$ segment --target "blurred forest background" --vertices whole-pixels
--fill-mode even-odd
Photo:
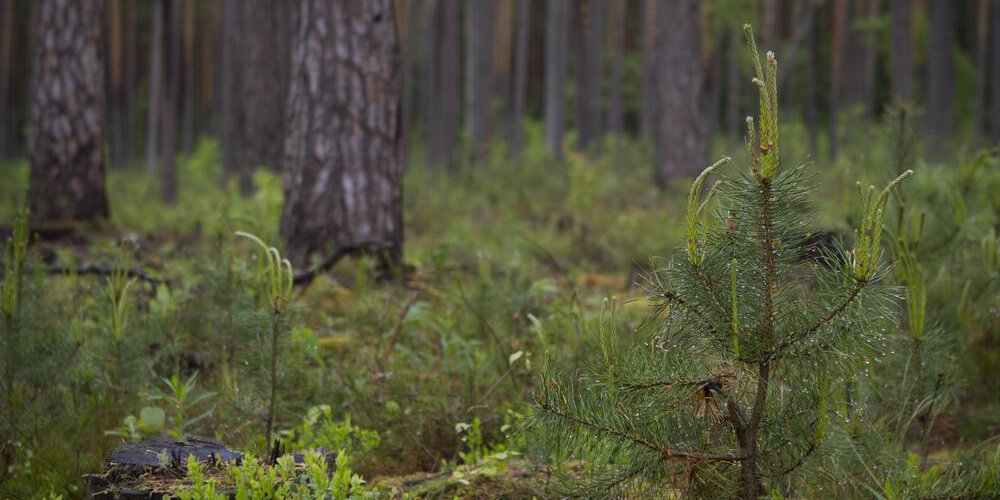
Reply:
[[[114,447],[159,433],[207,435],[263,457],[277,436],[292,449],[317,446],[345,450],[340,469],[365,476],[372,492],[403,489],[417,496],[558,496],[549,476],[584,477],[587,457],[542,443],[525,430],[543,372],[573,373],[600,362],[609,329],[621,344],[651,342],[640,330],[651,308],[642,279],[687,241],[683,223],[690,180],[721,155],[733,156],[736,172],[747,172],[746,119],[760,113],[753,68],[744,46],[743,24],[753,23],[762,49],[777,55],[783,165],[810,164],[811,245],[845,249],[858,220],[855,180],[880,186],[911,167],[917,174],[892,192],[883,256],[897,265],[887,277],[898,300],[875,357],[845,385],[843,448],[822,465],[834,473],[767,481],[775,494],[816,498],[974,495],[1000,483],[1000,115],[1000,1],[979,0],[0,0],[0,234],[4,243],[0,380],[0,497],[79,496],[115,474],[99,474]],[[676,493],[677,484],[637,484],[654,498]]]
[[[749,71],[738,51],[742,22],[754,22],[765,46],[781,58],[782,115],[804,123],[813,157],[834,158],[856,126],[871,127],[893,99],[919,101],[926,110],[925,126],[933,151],[961,143],[986,144],[1000,140],[1000,15],[989,0],[947,1],[915,0],[713,0],[686,6],[654,0],[525,1],[397,0],[395,20],[399,43],[399,71],[405,156],[452,168],[491,143],[504,142],[515,158],[523,148],[525,120],[542,124],[549,153],[560,158],[567,132],[574,151],[605,152],[605,136],[624,136],[657,144],[656,182],[664,186],[672,174],[695,172],[707,162],[710,138],[721,136],[741,142],[745,117],[754,110]],[[119,169],[142,162],[149,173],[163,178],[163,200],[172,200],[177,155],[190,156],[202,135],[220,140],[225,173],[246,179],[257,166],[280,171],[286,97],[290,83],[292,11],[290,2],[169,0],[164,2],[108,0],[94,18],[102,78],[102,113],[110,167]],[[3,0],[0,52],[0,155],[11,160],[25,155],[31,68],[31,1]],[[660,129],[689,131],[694,162],[675,163],[668,152],[682,132],[654,141]],[[687,77],[692,81],[677,85],[677,102],[661,96],[658,87]]]

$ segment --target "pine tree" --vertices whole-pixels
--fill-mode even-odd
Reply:
[[[731,160],[723,158],[700,174],[690,190],[687,213],[687,243],[679,257],[652,273],[647,284],[655,308],[641,328],[649,340],[641,346],[620,347],[608,328],[601,328],[602,364],[589,374],[571,379],[546,373],[536,400],[537,408],[531,423],[540,435],[588,462],[593,477],[582,485],[591,495],[659,484],[701,496],[755,498],[768,492],[781,492],[793,477],[818,468],[844,442],[843,424],[851,415],[848,378],[877,355],[887,342],[881,331],[892,321],[892,289],[884,283],[888,268],[880,250],[885,209],[891,189],[913,172],[907,171],[881,191],[859,189],[861,216],[852,251],[825,252],[819,261],[805,259],[810,194],[806,168],[780,168],[776,84],[777,61],[770,51],[762,65],[749,24],[744,26],[761,103],[759,124],[747,117],[747,145],[751,160],[749,172],[736,171],[714,185],[703,202],[700,191],[708,176]]]

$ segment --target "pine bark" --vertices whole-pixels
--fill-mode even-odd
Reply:
[[[611,0],[608,12],[609,77],[608,115],[607,119],[608,132],[614,136],[613,164],[616,168],[620,166],[621,156],[621,137],[624,132],[623,73],[623,63],[626,54],[625,47],[626,11],[627,5],[625,0]]]
[[[523,125],[527,93],[528,49],[531,30],[531,0],[519,0],[517,6],[517,15],[514,58],[514,74],[512,94],[512,110],[510,124],[511,155],[515,158],[519,158],[523,147]]]
[[[993,2],[991,13],[990,31],[992,38],[991,43],[990,70],[990,100],[989,135],[991,143],[996,144],[1000,143],[1000,4]]]
[[[461,82],[460,62],[460,6],[458,0],[433,0],[427,7],[427,30],[425,34],[429,58],[431,62],[425,69],[425,97],[428,133],[427,144],[428,163],[434,166],[444,166],[450,171],[456,171],[458,164],[458,143],[461,124],[461,96],[459,91]]]
[[[177,163],[176,159],[178,123],[177,119],[181,88],[181,11],[180,0],[163,0],[156,8],[165,8],[166,48],[166,67],[164,83],[165,87],[163,96],[161,113],[162,121],[161,127],[162,139],[161,198],[163,202],[169,205],[175,204],[178,196]]]
[[[562,147],[565,130],[565,94],[567,59],[569,0],[548,0],[547,5],[546,19],[545,64],[545,129],[547,150],[554,158],[561,159],[563,155]]]
[[[104,74],[99,47],[104,6],[102,0],[38,0],[33,3],[32,50],[32,82],[29,93],[29,121],[28,156],[30,167],[30,185],[28,199],[33,219],[44,222],[84,221],[108,217],[109,211],[105,188],[105,169],[102,153],[104,136],[102,117]]]
[[[15,12],[14,7],[14,0],[0,0],[0,162],[6,158],[9,153],[8,148],[8,142],[11,137],[10,130],[13,124],[11,118],[13,114],[11,110],[10,90],[12,77],[11,64],[12,60],[14,19]]]
[[[285,198],[281,222],[281,234],[294,261],[302,265],[310,255],[324,252],[331,246],[376,246],[384,252],[382,256],[395,265],[401,264],[403,237],[400,143],[400,121],[399,47],[396,37],[392,0],[360,0],[349,2],[329,2],[325,0],[297,0],[294,5],[294,26],[284,160]]]
[[[741,44],[738,36],[730,34],[727,38],[727,52],[726,101],[727,105],[726,118],[727,136],[731,142],[738,143],[743,133],[743,119],[740,86],[741,81],[740,60],[737,56],[742,50]]]
[[[495,5],[492,0],[469,0],[465,2],[466,24],[466,125],[471,143],[471,149],[474,159],[482,158],[490,144],[490,104],[492,92],[492,60],[493,16]]]
[[[163,33],[164,27],[163,10],[158,1],[152,8],[153,28],[151,35],[148,82],[148,104],[147,127],[146,160],[147,176],[152,177],[156,171],[156,162],[159,149],[159,128],[161,120],[160,114],[161,108],[161,91],[163,60]]]
[[[975,47],[976,65],[976,78],[975,101],[973,112],[973,132],[976,143],[981,143],[986,131],[985,116],[984,114],[987,108],[987,98],[986,93],[988,74],[987,58],[988,48],[988,29],[990,0],[978,0],[976,14],[976,43]]]
[[[193,149],[194,137],[194,110],[196,77],[195,76],[195,29],[196,25],[195,21],[196,5],[194,0],[184,0],[183,7],[183,68],[184,82],[182,90],[182,150],[185,157],[190,157]]]
[[[955,6],[952,0],[932,0],[930,4],[930,12],[931,28],[927,68],[927,129],[931,136],[930,148],[932,152],[940,151],[941,144],[952,131],[954,121],[955,65],[954,61],[955,29],[954,19],[955,13]]]
[[[243,107],[243,161],[251,171],[264,166],[273,171],[280,171],[283,157],[283,130],[286,89],[284,78],[286,71],[282,66],[282,58],[279,51],[280,43],[279,9],[282,3],[271,0],[243,0],[243,29],[248,34],[242,38],[242,82],[243,100],[236,105]]]
[[[604,11],[606,6],[602,0],[577,0],[575,14],[577,39],[574,41],[577,49],[575,69],[577,93],[576,109],[577,149],[587,152],[601,136],[602,110],[603,37]]]
[[[912,44],[912,0],[891,0],[890,6],[891,14],[891,75],[892,97],[897,100],[909,100],[913,98],[912,69],[913,65]]]
[[[107,5],[108,25],[107,40],[108,91],[107,99],[108,103],[107,123],[111,140],[110,154],[112,168],[121,168],[126,163],[125,152],[125,139],[126,119],[124,101],[124,91],[123,18],[121,4],[121,0],[108,0]]]
[[[657,13],[659,0],[643,0],[642,42],[642,76],[640,84],[640,97],[641,105],[639,110],[640,120],[640,135],[654,143],[658,140],[658,121],[656,112],[659,108],[657,78],[659,72],[657,58],[660,50],[657,44],[659,37],[659,25]]]
[[[843,88],[843,64],[844,60],[846,28],[847,0],[833,0],[832,24],[831,75],[830,82],[828,136],[828,156],[831,160],[836,158],[838,153],[839,131],[839,113]]]
[[[657,46],[661,51],[656,64],[659,107],[658,139],[654,145],[655,157],[654,181],[659,188],[666,188],[673,178],[695,174],[705,167],[708,153],[708,139],[704,123],[702,72],[701,61],[701,35],[700,30],[701,4],[698,0],[671,1],[660,0],[657,9],[658,25],[671,27],[660,31]]]
[[[252,191],[252,169],[246,161],[244,127],[243,85],[248,82],[242,72],[244,66],[243,41],[243,11],[245,7],[242,0],[222,0],[222,41],[220,77],[220,108],[222,131],[222,150],[223,170],[227,178],[237,177],[241,193],[247,194]],[[265,36],[253,32],[252,36]]]

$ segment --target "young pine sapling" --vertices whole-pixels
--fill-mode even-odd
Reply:
[[[861,215],[853,250],[840,255],[826,254],[820,263],[804,259],[808,232],[802,218],[808,211],[810,198],[805,167],[782,168],[779,155],[777,61],[772,52],[761,62],[749,24],[744,27],[760,99],[759,125],[747,117],[748,171],[736,171],[711,189],[714,200],[701,201],[701,188],[707,177],[730,161],[725,157],[698,176],[689,194],[686,244],[680,257],[650,275],[648,289],[656,306],[644,326],[652,330],[645,345],[624,349],[605,341],[603,366],[573,380],[547,374],[538,394],[534,423],[541,435],[589,461],[594,482],[584,485],[590,492],[649,486],[651,480],[698,495],[755,498],[768,492],[780,493],[792,475],[822,466],[821,456],[833,452],[839,441],[840,424],[851,414],[846,379],[878,355],[885,341],[881,329],[891,315],[892,296],[882,279],[888,274],[880,243],[888,198],[892,188],[913,172],[907,171],[881,191],[860,189]]]

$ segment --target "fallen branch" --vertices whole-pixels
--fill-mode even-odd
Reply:
[[[384,246],[375,244],[362,244],[358,245],[338,246],[325,258],[319,264],[308,270],[294,275],[293,280],[293,285],[308,285],[319,275],[334,267],[341,259],[348,256],[364,254],[371,254],[378,255],[387,249]]]
[[[116,270],[112,268],[88,264],[81,264],[77,266],[66,266],[62,264],[57,263],[48,265],[45,269],[50,274],[91,274],[101,276],[111,276]],[[123,271],[129,277],[139,279],[155,285],[161,283],[162,280],[153,276],[142,270],[129,268]]]

